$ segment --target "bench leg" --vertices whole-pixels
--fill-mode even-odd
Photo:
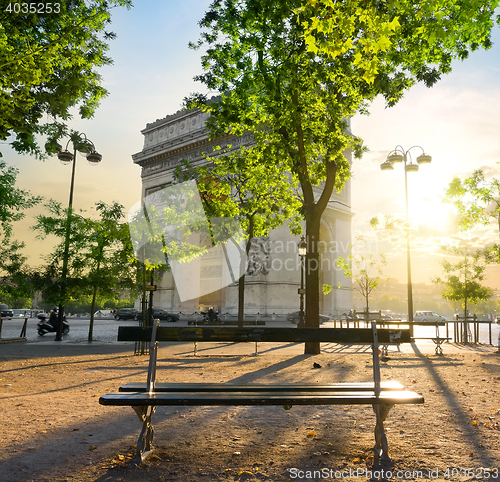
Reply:
[[[441,356],[443,355],[443,351],[441,346],[441,342],[439,339],[435,341],[436,345],[435,352],[436,355]]]
[[[141,432],[138,439],[136,451],[136,457],[133,462],[133,463],[137,465],[141,463],[151,455],[153,447],[152,448],[152,443],[154,436],[154,429],[152,423],[152,415],[156,410],[156,406],[135,406],[133,408],[143,425]]]
[[[390,459],[388,452],[388,444],[386,435],[384,427],[384,422],[389,412],[393,405],[378,404],[374,404],[373,409],[376,415],[375,438],[376,443],[374,448],[375,456],[375,463],[378,464],[380,460],[386,461]]]

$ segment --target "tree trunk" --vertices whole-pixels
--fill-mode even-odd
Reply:
[[[88,342],[93,342],[93,326],[94,320],[95,304],[98,286],[96,282],[93,288],[93,295],[91,305],[90,321],[89,326]],[[100,246],[97,261],[96,273],[99,274],[103,250],[104,250],[104,246]]]
[[[468,328],[467,315],[468,317],[467,308],[467,297],[465,297],[464,300],[464,316],[463,335],[463,343],[468,343]]]
[[[93,340],[93,328],[94,318],[95,306],[97,290],[97,285],[94,285],[93,289],[93,293],[91,305],[90,322],[89,327],[88,342],[92,342]]]
[[[306,272],[306,315],[305,326],[309,328],[319,328],[319,303],[320,299],[319,280],[320,267],[319,246],[320,225],[321,215],[315,204],[309,210],[309,216],[306,217],[306,239],[307,245],[306,264],[305,268]],[[320,354],[320,342],[306,342],[304,354]]]
[[[244,309],[245,279],[245,273],[240,277],[238,283],[238,327],[243,329],[244,325]],[[248,232],[249,236],[247,242],[245,250],[246,258],[248,261],[248,255],[251,247],[251,243],[253,238],[253,225],[254,227],[253,219],[253,215],[249,219],[249,225]],[[244,271],[247,267],[243,267]],[[241,273],[241,266],[240,271]]]
[[[331,152],[326,152],[325,159],[331,159],[325,163],[326,176],[322,191],[317,201],[314,191],[314,187],[311,181],[305,144],[305,138],[300,117],[302,113],[299,99],[299,87],[295,77],[292,81],[292,101],[297,117],[295,127],[295,133],[297,137],[297,150],[296,157],[297,161],[294,170],[298,177],[303,195],[303,203],[306,225],[306,240],[307,244],[306,263],[306,316],[305,327],[319,328],[319,302],[320,298],[319,275],[320,266],[319,251],[320,227],[322,214],[326,209],[335,185],[337,166]],[[304,354],[320,354],[320,342],[306,342]]]
[[[244,304],[245,282],[245,275],[244,275],[239,278],[238,285],[238,325],[239,329],[244,327],[243,321],[244,323]]]

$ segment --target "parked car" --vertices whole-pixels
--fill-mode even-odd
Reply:
[[[115,315],[114,315],[116,320],[122,320],[120,319],[126,320],[133,319],[131,320],[137,319],[138,313],[138,311],[132,308],[120,308],[115,311]]]
[[[299,323],[300,319],[300,310],[295,312],[290,313],[286,316],[286,320],[292,323],[297,324]],[[322,324],[326,322],[330,319],[328,316],[319,314],[320,324]]]
[[[165,310],[159,309],[153,309],[153,319],[157,319],[164,320],[168,322],[175,322],[179,320],[179,315],[174,313],[166,312]],[[139,312],[136,319],[141,320],[142,318],[142,314],[143,313]]]
[[[0,304],[0,316],[3,317],[13,317],[13,311],[8,305],[4,304]]]
[[[431,311],[417,311],[414,316],[414,322],[416,322],[434,324],[437,322],[443,322],[447,321],[447,318],[438,314],[438,313]]]

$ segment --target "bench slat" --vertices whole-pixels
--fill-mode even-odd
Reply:
[[[241,324],[237,321],[233,321],[221,320],[219,321],[188,321],[188,325],[192,325],[199,326],[209,325],[218,326],[218,325],[225,326],[232,326]],[[265,326],[266,321],[244,321],[242,325],[253,326]]]
[[[189,392],[193,391],[212,392],[228,392],[235,391],[250,392],[263,390],[276,392],[285,391],[293,392],[298,391],[312,392],[339,391],[359,391],[374,390],[374,382],[327,384],[287,384],[275,385],[256,383],[243,384],[221,383],[172,383],[156,382],[154,392]],[[138,382],[125,384],[119,388],[119,392],[143,392],[147,391],[147,384]],[[382,381],[381,386],[382,390],[404,390],[404,386],[396,381]]]
[[[424,402],[424,398],[415,392],[405,391],[384,391],[377,397],[373,391],[358,391],[354,392],[334,391],[312,394],[305,392],[277,392],[271,389],[270,391],[248,392],[187,392],[165,393],[156,392],[150,393],[109,393],[100,397],[99,403],[103,405],[130,406],[174,406],[178,405],[197,406],[217,406],[222,405],[226,406],[249,405],[320,405],[343,404],[382,404],[386,405],[401,404],[416,404]]]
[[[182,342],[193,341],[204,342],[284,342],[288,343],[319,342],[345,343],[352,344],[371,344],[373,340],[372,328],[278,328],[260,327],[245,328],[223,327],[159,327],[157,331],[157,341]],[[120,326],[118,332],[118,341],[151,341],[152,327],[132,326]],[[385,343],[410,342],[410,336],[409,329],[392,330],[388,329],[378,329],[379,343]]]

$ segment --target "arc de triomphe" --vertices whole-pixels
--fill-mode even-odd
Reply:
[[[229,145],[235,148],[253,143],[251,134],[238,137],[233,136],[210,142],[205,124],[208,115],[198,110],[183,110],[149,124],[141,131],[144,136],[144,146],[142,151],[132,156],[134,162],[142,167],[142,198],[172,184],[173,171],[184,158],[194,164],[207,162],[201,153],[213,151],[211,147]],[[300,264],[297,247],[300,237],[291,235],[287,227],[283,226],[264,238],[258,238],[252,246],[245,278],[245,313],[269,315],[290,313],[299,309]],[[343,272],[336,267],[335,261],[338,256],[346,257],[350,252],[351,235],[350,180],[341,193],[333,193],[330,204],[322,218],[320,249],[321,253],[321,268],[320,283],[332,285],[332,292],[321,297],[320,313],[327,315],[340,315],[349,311],[352,307],[351,279],[344,277]],[[191,300],[181,301],[177,292],[172,274],[166,272],[154,296],[154,308],[191,313],[210,306],[222,313],[237,314],[237,283],[233,283],[225,288]],[[218,275],[220,268],[207,262],[200,274],[203,283],[210,283],[210,278]]]

